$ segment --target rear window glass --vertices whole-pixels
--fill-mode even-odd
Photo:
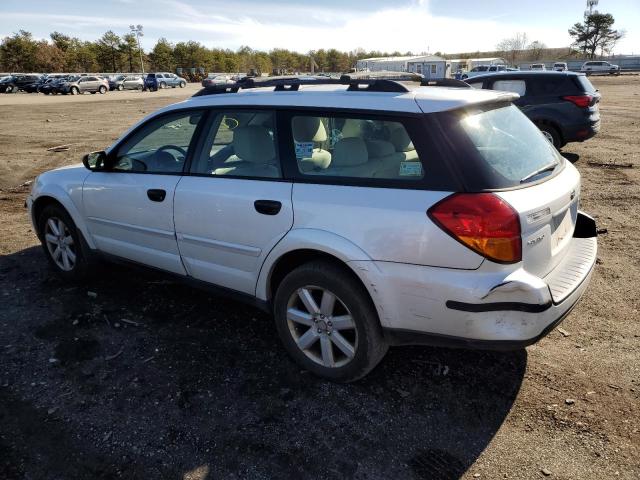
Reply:
[[[511,105],[487,110],[470,111],[460,118],[459,122],[462,129],[466,134],[477,151],[482,161],[490,170],[491,176],[495,179],[496,185],[492,188],[506,188],[537,180],[552,173],[552,168],[537,175],[534,173],[546,168],[559,165],[562,158],[550,142],[546,140],[537,127],[515,106]]]
[[[575,77],[578,84],[585,92],[595,92],[596,90],[595,88],[590,81],[585,75],[578,75]]]

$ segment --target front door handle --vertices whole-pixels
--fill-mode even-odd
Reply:
[[[254,203],[255,210],[259,213],[266,215],[277,215],[281,209],[282,205],[281,202],[272,200],[256,200]]]
[[[147,195],[150,200],[156,202],[163,202],[166,196],[166,191],[162,189],[150,189],[148,190],[147,191]]]

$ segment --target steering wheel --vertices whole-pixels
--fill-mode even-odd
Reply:
[[[187,153],[185,149],[181,147],[174,145],[165,145],[161,147],[155,152],[158,153],[163,152],[167,150],[174,150],[178,152],[183,156],[182,161],[186,158]],[[176,159],[177,162],[181,160],[177,159]]]

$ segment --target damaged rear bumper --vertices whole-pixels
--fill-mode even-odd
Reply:
[[[372,295],[378,309],[385,334],[391,344],[420,344],[489,349],[509,349],[520,348],[534,343],[547,334],[567,316],[586,290],[596,261],[597,245],[595,221],[580,211],[570,249],[553,271],[543,278],[530,274],[521,268],[511,272],[500,271],[484,272],[480,270],[470,271],[372,261],[376,268],[368,268],[368,273],[377,277],[373,282],[383,282],[385,289],[376,289],[377,297]]]

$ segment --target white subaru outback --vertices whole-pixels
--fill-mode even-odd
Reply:
[[[354,381],[369,372],[383,357],[389,345],[424,344],[486,348],[520,348],[538,341],[567,315],[585,291],[596,260],[596,226],[592,218],[579,211],[580,176],[512,102],[517,94],[461,87],[463,83],[451,80],[422,85],[418,82],[344,76],[337,78],[277,78],[214,86],[181,103],[168,106],[140,121],[104,152],[89,153],[82,164],[40,174],[26,203],[48,260],[62,277],[74,281],[87,273],[96,257],[115,257],[162,270],[194,283],[235,294],[273,313],[277,330],[287,351],[302,367],[334,381]]]

